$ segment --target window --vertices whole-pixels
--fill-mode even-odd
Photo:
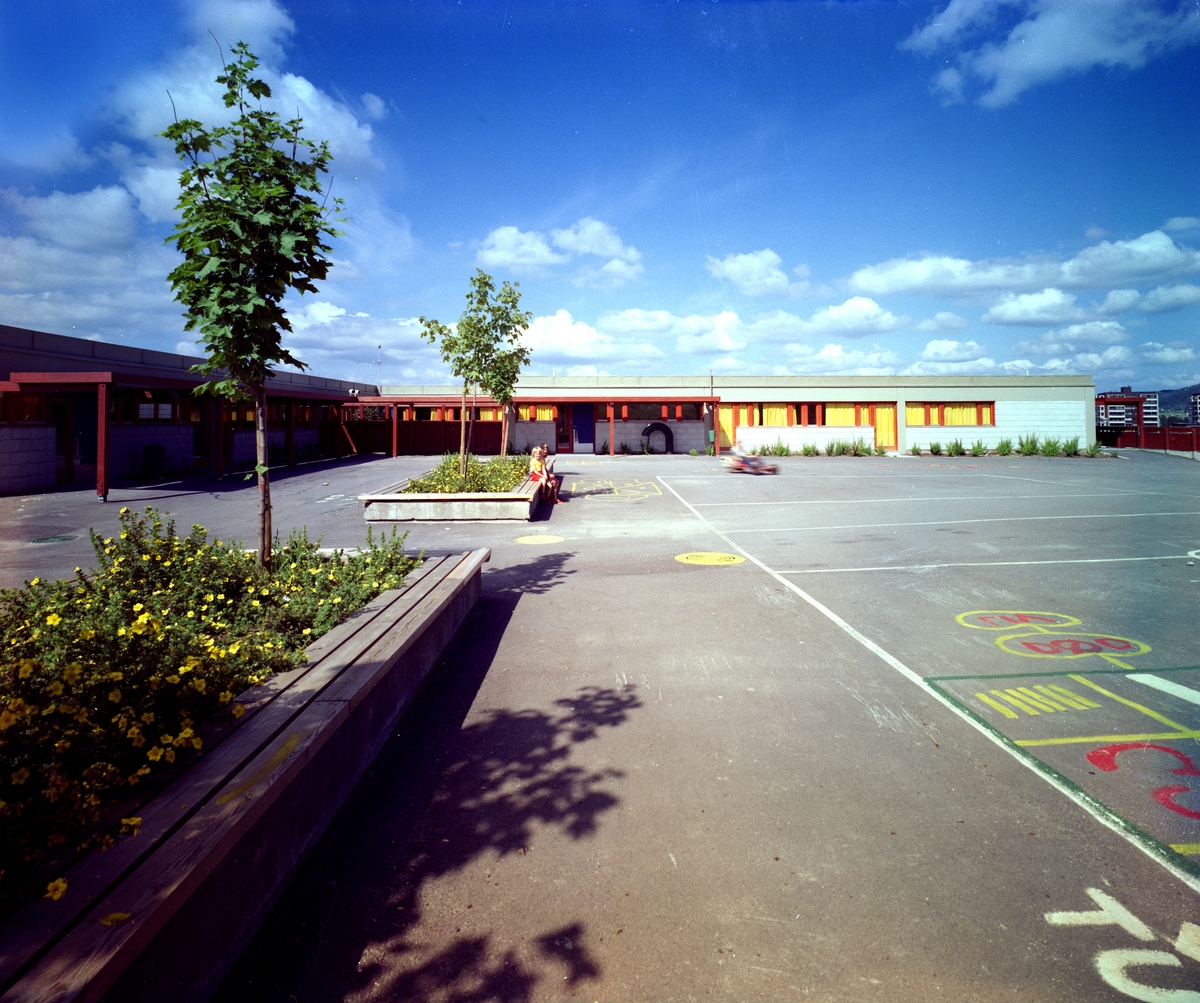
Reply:
[[[906,424],[910,426],[971,426],[994,425],[994,402],[913,402],[909,401],[906,406]]]

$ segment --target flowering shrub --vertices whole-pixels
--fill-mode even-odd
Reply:
[[[236,544],[209,541],[203,526],[184,537],[152,507],[142,515],[122,508],[118,537],[103,539],[91,533],[98,565],[93,573],[55,582],[32,581],[23,588],[0,591],[0,900],[28,893],[32,867],[94,845],[105,847],[120,833],[136,832],[139,817],[111,818],[114,801],[127,802],[137,794],[130,788],[204,745],[198,730],[208,722],[240,717],[244,710],[235,696],[271,674],[304,663],[304,647],[380,592],[398,586],[416,561],[404,554],[401,534],[377,544],[368,528],[366,547],[356,556],[323,555],[301,530],[275,551],[272,571],[257,568],[255,557]],[[52,882],[47,896],[57,899],[64,889]]]
[[[484,462],[469,453],[467,459],[467,473],[465,478],[459,477],[459,455],[455,453],[446,453],[437,467],[423,477],[411,479],[403,493],[509,492],[524,481],[529,473],[529,461],[523,457],[496,457]]]

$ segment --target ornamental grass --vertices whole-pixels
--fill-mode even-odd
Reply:
[[[275,550],[272,570],[261,569],[240,544],[211,539],[200,525],[180,537],[172,520],[150,507],[142,514],[121,508],[119,535],[107,539],[91,533],[97,568],[61,581],[32,580],[24,587],[0,592],[0,908],[40,892],[47,876],[61,873],[74,855],[136,831],[139,787],[199,753],[212,726],[231,722],[245,713],[236,696],[273,674],[305,663],[304,647],[381,592],[398,586],[418,561],[404,554],[402,534],[376,542],[368,528],[366,545],[357,555],[323,554],[301,529]],[[67,886],[60,877],[47,886],[46,897],[59,898]]]
[[[459,453],[447,453],[433,470],[421,477],[411,479],[402,493],[510,492],[524,481],[529,474],[529,460],[522,456],[494,457],[487,461],[482,461],[472,454],[467,455],[467,473],[465,478],[459,476]]]

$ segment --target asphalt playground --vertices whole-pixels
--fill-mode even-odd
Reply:
[[[778,477],[730,475],[709,457],[559,457],[565,503],[528,524],[412,525],[411,547],[492,547],[480,602],[413,709],[225,980],[218,1001],[870,1000],[1025,1001],[1200,1001],[1200,649],[1196,627],[1200,564],[1200,463],[1136,451],[1119,459],[786,457]],[[87,526],[110,533],[119,505],[155,504],[223,536],[245,535],[253,525],[253,485],[185,483],[120,486],[105,507],[78,491],[0,500],[0,552],[5,586],[87,565]],[[356,495],[423,469],[429,461],[405,457],[305,468],[275,481],[276,528],[305,524],[329,546],[356,546],[364,534]]]

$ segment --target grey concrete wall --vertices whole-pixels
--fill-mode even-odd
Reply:
[[[830,442],[864,440],[868,446],[874,446],[874,427],[870,425],[852,426],[824,426],[809,425],[784,427],[778,426],[739,426],[736,430],[737,444],[748,451],[764,446],[769,447],[781,442],[797,453],[807,444],[815,445],[823,451]]]
[[[109,475],[112,480],[136,477],[141,473],[144,447],[151,444],[161,444],[166,452],[166,468],[168,472],[178,472],[190,469],[193,455],[193,432],[190,424],[180,423],[148,423],[110,424],[109,429]]]
[[[1000,439],[1010,439],[1014,446],[1022,435],[1037,434],[1039,438],[1052,437],[1063,439],[1078,437],[1082,448],[1094,441],[1094,408],[1082,400],[998,400],[995,404],[995,426],[925,426],[907,425],[903,448],[910,448],[915,444],[926,450],[932,440],[939,442],[944,448],[949,441],[959,439],[967,446],[981,440],[986,448],[995,449]]]
[[[707,423],[702,420],[670,420],[665,423],[673,433],[675,453],[686,453],[693,449],[703,453],[707,445]],[[640,433],[651,422],[646,420],[616,420],[613,424],[615,448],[619,453],[622,444],[639,453],[646,440]],[[595,422],[595,435],[596,451],[603,453],[608,453],[609,424],[606,419]],[[651,444],[657,451],[662,451],[663,441],[661,434],[654,434]]]
[[[532,446],[547,443],[551,452],[556,452],[556,425],[554,421],[519,421],[510,423],[509,430],[510,451],[526,451]]]
[[[52,488],[56,478],[55,427],[50,425],[0,425],[0,493],[10,494],[35,492]]]

